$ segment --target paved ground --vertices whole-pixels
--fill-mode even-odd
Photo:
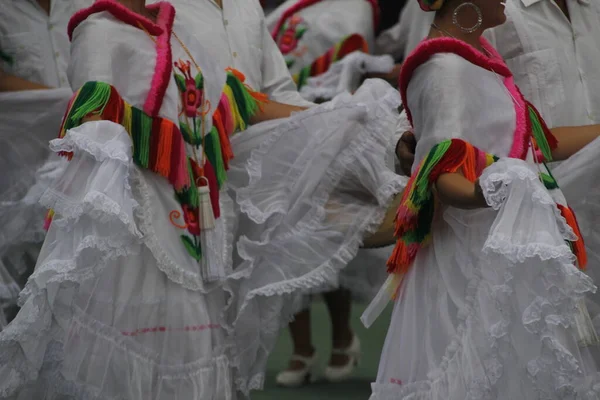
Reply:
[[[320,380],[313,384],[297,389],[286,389],[275,386],[274,378],[278,371],[284,368],[291,353],[291,342],[287,331],[283,332],[269,362],[267,383],[263,392],[255,392],[252,396],[252,400],[298,400],[302,399],[319,400],[368,400],[370,393],[370,384],[376,376],[378,363],[390,318],[391,308],[390,306],[374,325],[367,331],[358,320],[365,306],[354,305],[353,310],[353,327],[360,337],[362,346],[362,359],[353,379],[343,384],[328,384]],[[323,303],[318,302],[313,305],[312,313],[313,341],[319,353],[320,364],[324,370],[331,348],[330,339],[330,325],[327,312]]]

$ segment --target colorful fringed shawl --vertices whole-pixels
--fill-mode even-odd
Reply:
[[[229,138],[232,134],[247,127],[251,118],[260,108],[260,103],[267,100],[265,95],[255,92],[244,83],[244,75],[233,69],[226,70],[227,77],[219,103],[214,109],[211,129],[208,133],[202,129],[203,101],[204,78],[200,72],[193,78],[190,71],[190,61],[179,61],[172,63],[170,45],[158,46],[165,37],[169,37],[174,15],[173,7],[167,3],[159,3],[160,11],[157,21],[163,21],[164,27],[157,26],[111,0],[99,0],[90,8],[82,11],[74,16],[69,27],[69,35],[77,25],[93,12],[108,11],[123,21],[157,35],[157,64],[150,92],[143,109],[133,106],[123,99],[115,87],[103,82],[86,82],[73,96],[63,119],[59,137],[64,137],[67,131],[82,124],[86,117],[92,116],[122,125],[132,139],[133,160],[136,165],[149,170],[167,179],[174,189],[176,197],[182,208],[185,225],[179,225],[171,221],[176,227],[187,230],[191,237],[182,234],[182,241],[191,256],[200,261],[202,254],[198,238],[200,233],[199,216],[200,197],[198,187],[208,184],[213,217],[220,218],[219,191],[227,178],[226,172],[233,155]],[[178,124],[158,115],[170,79],[175,79],[181,99],[182,107]],[[194,147],[202,146],[206,158],[200,166],[194,158],[187,156],[185,142]],[[51,209],[47,214],[46,228],[50,223],[54,213]],[[62,153],[67,157],[72,157],[71,153]],[[165,14],[170,15],[169,19],[164,18]]]
[[[495,162],[498,158],[479,149],[461,139],[450,139],[437,144],[430,151],[410,178],[397,213],[396,224],[397,243],[392,255],[388,261],[388,272],[395,275],[393,292],[396,292],[404,276],[411,266],[419,250],[426,245],[430,239],[436,201],[433,194],[432,187],[440,175],[445,173],[460,172],[471,182],[475,182],[485,168]],[[557,142],[533,105],[525,101],[514,84],[512,75],[499,56],[487,42],[482,43],[486,49],[495,55],[495,59],[488,59],[458,40],[446,38],[439,38],[423,42],[404,63],[400,78],[400,89],[407,115],[412,125],[412,117],[407,106],[406,95],[408,84],[415,70],[436,53],[456,53],[474,64],[504,76],[506,86],[516,102],[517,124],[513,145],[509,157],[525,159],[527,150],[527,144],[531,140],[534,144],[537,161],[541,163],[552,160],[552,150],[556,148]],[[569,243],[576,257],[580,268],[584,268],[587,261],[582,237],[573,212],[568,206],[557,204],[563,216],[579,239]],[[549,191],[558,189],[558,185],[548,169],[543,165],[544,172],[540,172],[540,178]]]
[[[284,11],[280,18],[271,32],[273,39],[277,42],[280,35],[286,31],[283,28],[287,21],[302,10],[313,5],[318,3],[323,0],[299,0],[299,1]],[[378,0],[367,0],[372,7],[373,13],[373,28],[377,30],[380,20],[380,11],[379,7]]]
[[[347,55],[356,51],[360,51],[365,53],[369,53],[368,45],[365,39],[360,34],[354,34],[347,37],[331,48],[324,54],[318,58],[309,66],[305,67],[298,73],[293,76],[295,82],[296,82],[298,89],[302,88],[306,83],[309,77],[312,77],[320,75],[326,72],[334,62],[341,60]]]

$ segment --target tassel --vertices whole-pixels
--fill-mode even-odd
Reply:
[[[578,345],[582,347],[589,346],[595,346],[600,344],[600,340],[595,329],[589,313],[584,299],[578,301],[576,306],[577,310],[575,314],[575,324],[574,328],[578,339]]]
[[[206,177],[199,178],[204,181],[205,185],[197,187],[198,192],[199,202],[199,225],[201,231],[207,230],[214,229],[215,225],[215,220],[210,195],[209,183]]]

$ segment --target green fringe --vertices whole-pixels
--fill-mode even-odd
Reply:
[[[190,187],[183,190],[179,192],[175,192],[177,201],[183,205],[188,205],[192,208],[196,208],[199,207],[199,197],[196,185],[192,184]],[[190,159],[188,157],[188,169],[190,177],[194,177]]]
[[[429,182],[429,176],[431,171],[444,156],[452,144],[451,140],[446,140],[435,145],[429,153],[420,168],[417,176],[415,180],[415,189],[412,194],[411,199],[415,205],[423,204],[431,198],[431,192]]]
[[[552,161],[552,153],[549,145],[547,141],[545,133],[536,113],[530,105],[528,108],[532,129],[532,133],[536,141],[538,147],[543,155],[545,160],[549,162]]]
[[[427,201],[422,204],[418,214],[418,224],[416,229],[408,231],[402,236],[402,240],[408,245],[415,243],[423,243],[431,233],[431,225],[432,227],[435,211],[435,203],[432,195],[430,195]]]
[[[222,156],[220,140],[219,135],[217,129],[213,126],[210,133],[206,136],[205,143],[205,147],[204,151],[209,161],[214,168],[217,181],[219,190],[227,178],[227,174]]]
[[[306,66],[308,67],[304,67],[298,74],[297,77],[297,86],[298,90],[300,89],[306,84],[311,72],[311,66]]]
[[[249,125],[250,120],[259,110],[258,102],[254,99],[242,82],[232,73],[228,71],[227,78],[227,85],[231,88],[242,119],[246,125]]]
[[[79,91],[76,98],[66,119],[64,129],[67,130],[75,127],[81,124],[81,120],[86,116],[92,113],[102,114],[106,105],[109,101],[112,89],[110,85],[102,82],[86,82]]]
[[[134,143],[134,151],[133,158],[137,164],[148,169],[150,156],[150,148],[152,129],[152,118],[141,110],[135,107],[132,107],[132,132],[131,136]]]

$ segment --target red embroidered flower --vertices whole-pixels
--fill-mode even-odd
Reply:
[[[294,15],[290,20],[289,24],[279,41],[279,47],[281,52],[285,55],[295,50],[298,45],[299,39],[299,33],[297,27],[304,21],[299,15]]]
[[[175,66],[183,73],[184,85],[179,85],[181,93],[184,112],[187,117],[195,117],[198,113],[198,109],[200,108],[202,99],[202,90],[197,87],[195,79],[191,75],[191,65],[190,61],[182,62],[184,61],[175,62]]]
[[[200,229],[199,220],[198,216],[199,210],[198,208],[192,208],[185,204],[182,208],[183,208],[184,217],[187,227],[189,233],[195,236],[200,236]]]

